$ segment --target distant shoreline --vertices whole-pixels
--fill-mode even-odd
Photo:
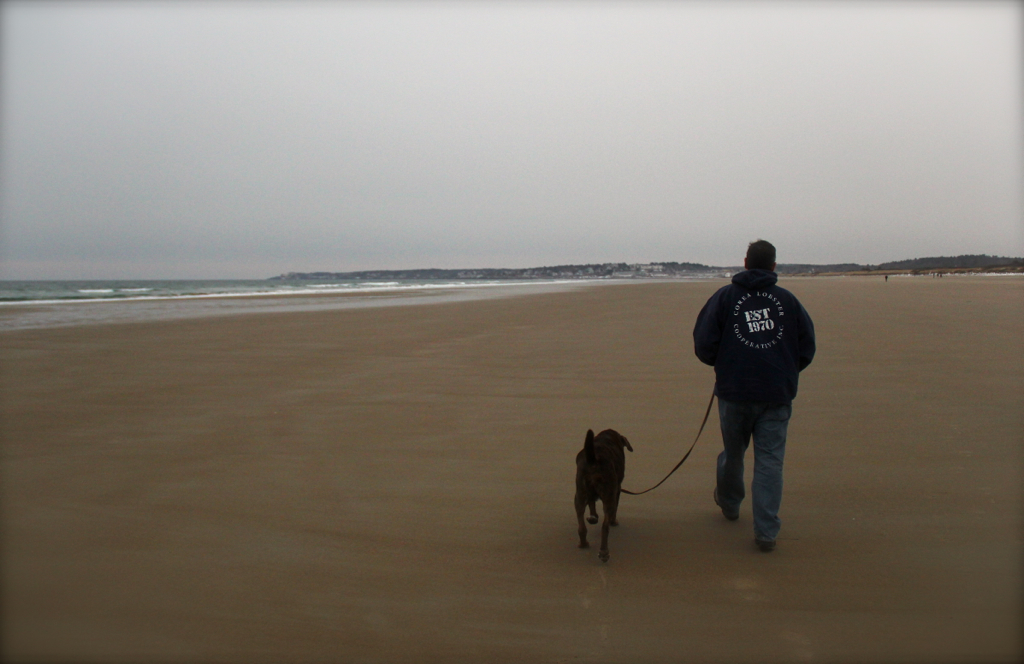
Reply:
[[[901,270],[882,270],[838,272],[818,272],[784,273],[779,276],[794,277],[848,276],[929,276],[937,274],[963,276],[993,276],[1024,275],[1024,266],[1006,266],[990,268],[944,268]]]
[[[482,280],[621,279],[646,278],[664,279],[671,278],[701,279],[706,278],[728,278],[745,268],[738,266],[713,266],[688,262],[666,262],[632,263],[603,263],[573,264],[524,268],[427,268],[338,272],[291,272],[271,277],[268,281],[336,280],[435,280],[439,279]],[[972,273],[1024,273],[1024,258],[1005,257],[982,255],[962,255],[950,257],[941,256],[903,260],[874,265],[850,263],[818,264],[780,263],[775,270],[779,275],[800,276],[928,274],[935,273],[951,274]]]

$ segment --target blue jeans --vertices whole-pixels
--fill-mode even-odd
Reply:
[[[754,443],[754,470],[751,488],[755,538],[762,540],[775,540],[782,524],[777,514],[781,504],[783,484],[783,466],[788,425],[792,410],[790,405],[755,402],[730,402],[719,398],[719,412],[724,448],[717,461],[717,496],[719,504],[727,511],[737,511],[745,495],[744,482],[744,456],[752,435]]]

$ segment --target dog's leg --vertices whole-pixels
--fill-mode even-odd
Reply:
[[[575,507],[578,519],[578,531],[580,539],[579,548],[589,548],[589,544],[587,540],[587,528],[584,521],[584,515],[586,504],[586,502],[578,493],[575,498]]]
[[[589,501],[589,508],[590,514],[587,518],[587,523],[594,524],[598,523],[598,517],[596,511],[595,502],[597,502],[593,499]]]
[[[615,526],[619,525],[617,519],[617,510],[619,505],[619,501],[621,494],[621,488],[617,488],[615,493],[614,502],[611,508],[611,514],[610,525]]]
[[[609,528],[611,521],[611,507],[602,499],[604,518],[602,524],[602,528],[601,547],[599,553],[599,557],[603,562],[607,562],[609,558],[608,542],[609,532]]]

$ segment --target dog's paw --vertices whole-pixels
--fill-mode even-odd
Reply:
[[[590,547],[589,543],[585,541],[584,541],[580,543],[579,542],[578,548],[585,549]]]
[[[609,522],[611,526],[618,526],[619,524],[617,520],[613,520]]]
[[[588,516],[586,520],[587,520],[587,522],[593,525],[594,524],[598,523],[598,519],[599,520],[597,516]]]
[[[608,551],[601,551],[599,554],[599,559],[603,562],[608,562],[610,556]]]

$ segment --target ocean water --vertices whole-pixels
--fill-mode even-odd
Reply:
[[[384,282],[312,280],[146,280],[122,281],[0,281],[0,305],[18,303],[58,303],[74,301],[179,299],[213,297],[244,297],[257,296],[398,291],[492,285],[509,282],[423,281],[388,281]]]
[[[299,311],[465,300],[504,296],[527,292],[561,290],[603,280],[450,281],[446,280],[370,281],[292,280],[118,280],[114,281],[0,281],[0,331],[211,316],[243,313]]]

